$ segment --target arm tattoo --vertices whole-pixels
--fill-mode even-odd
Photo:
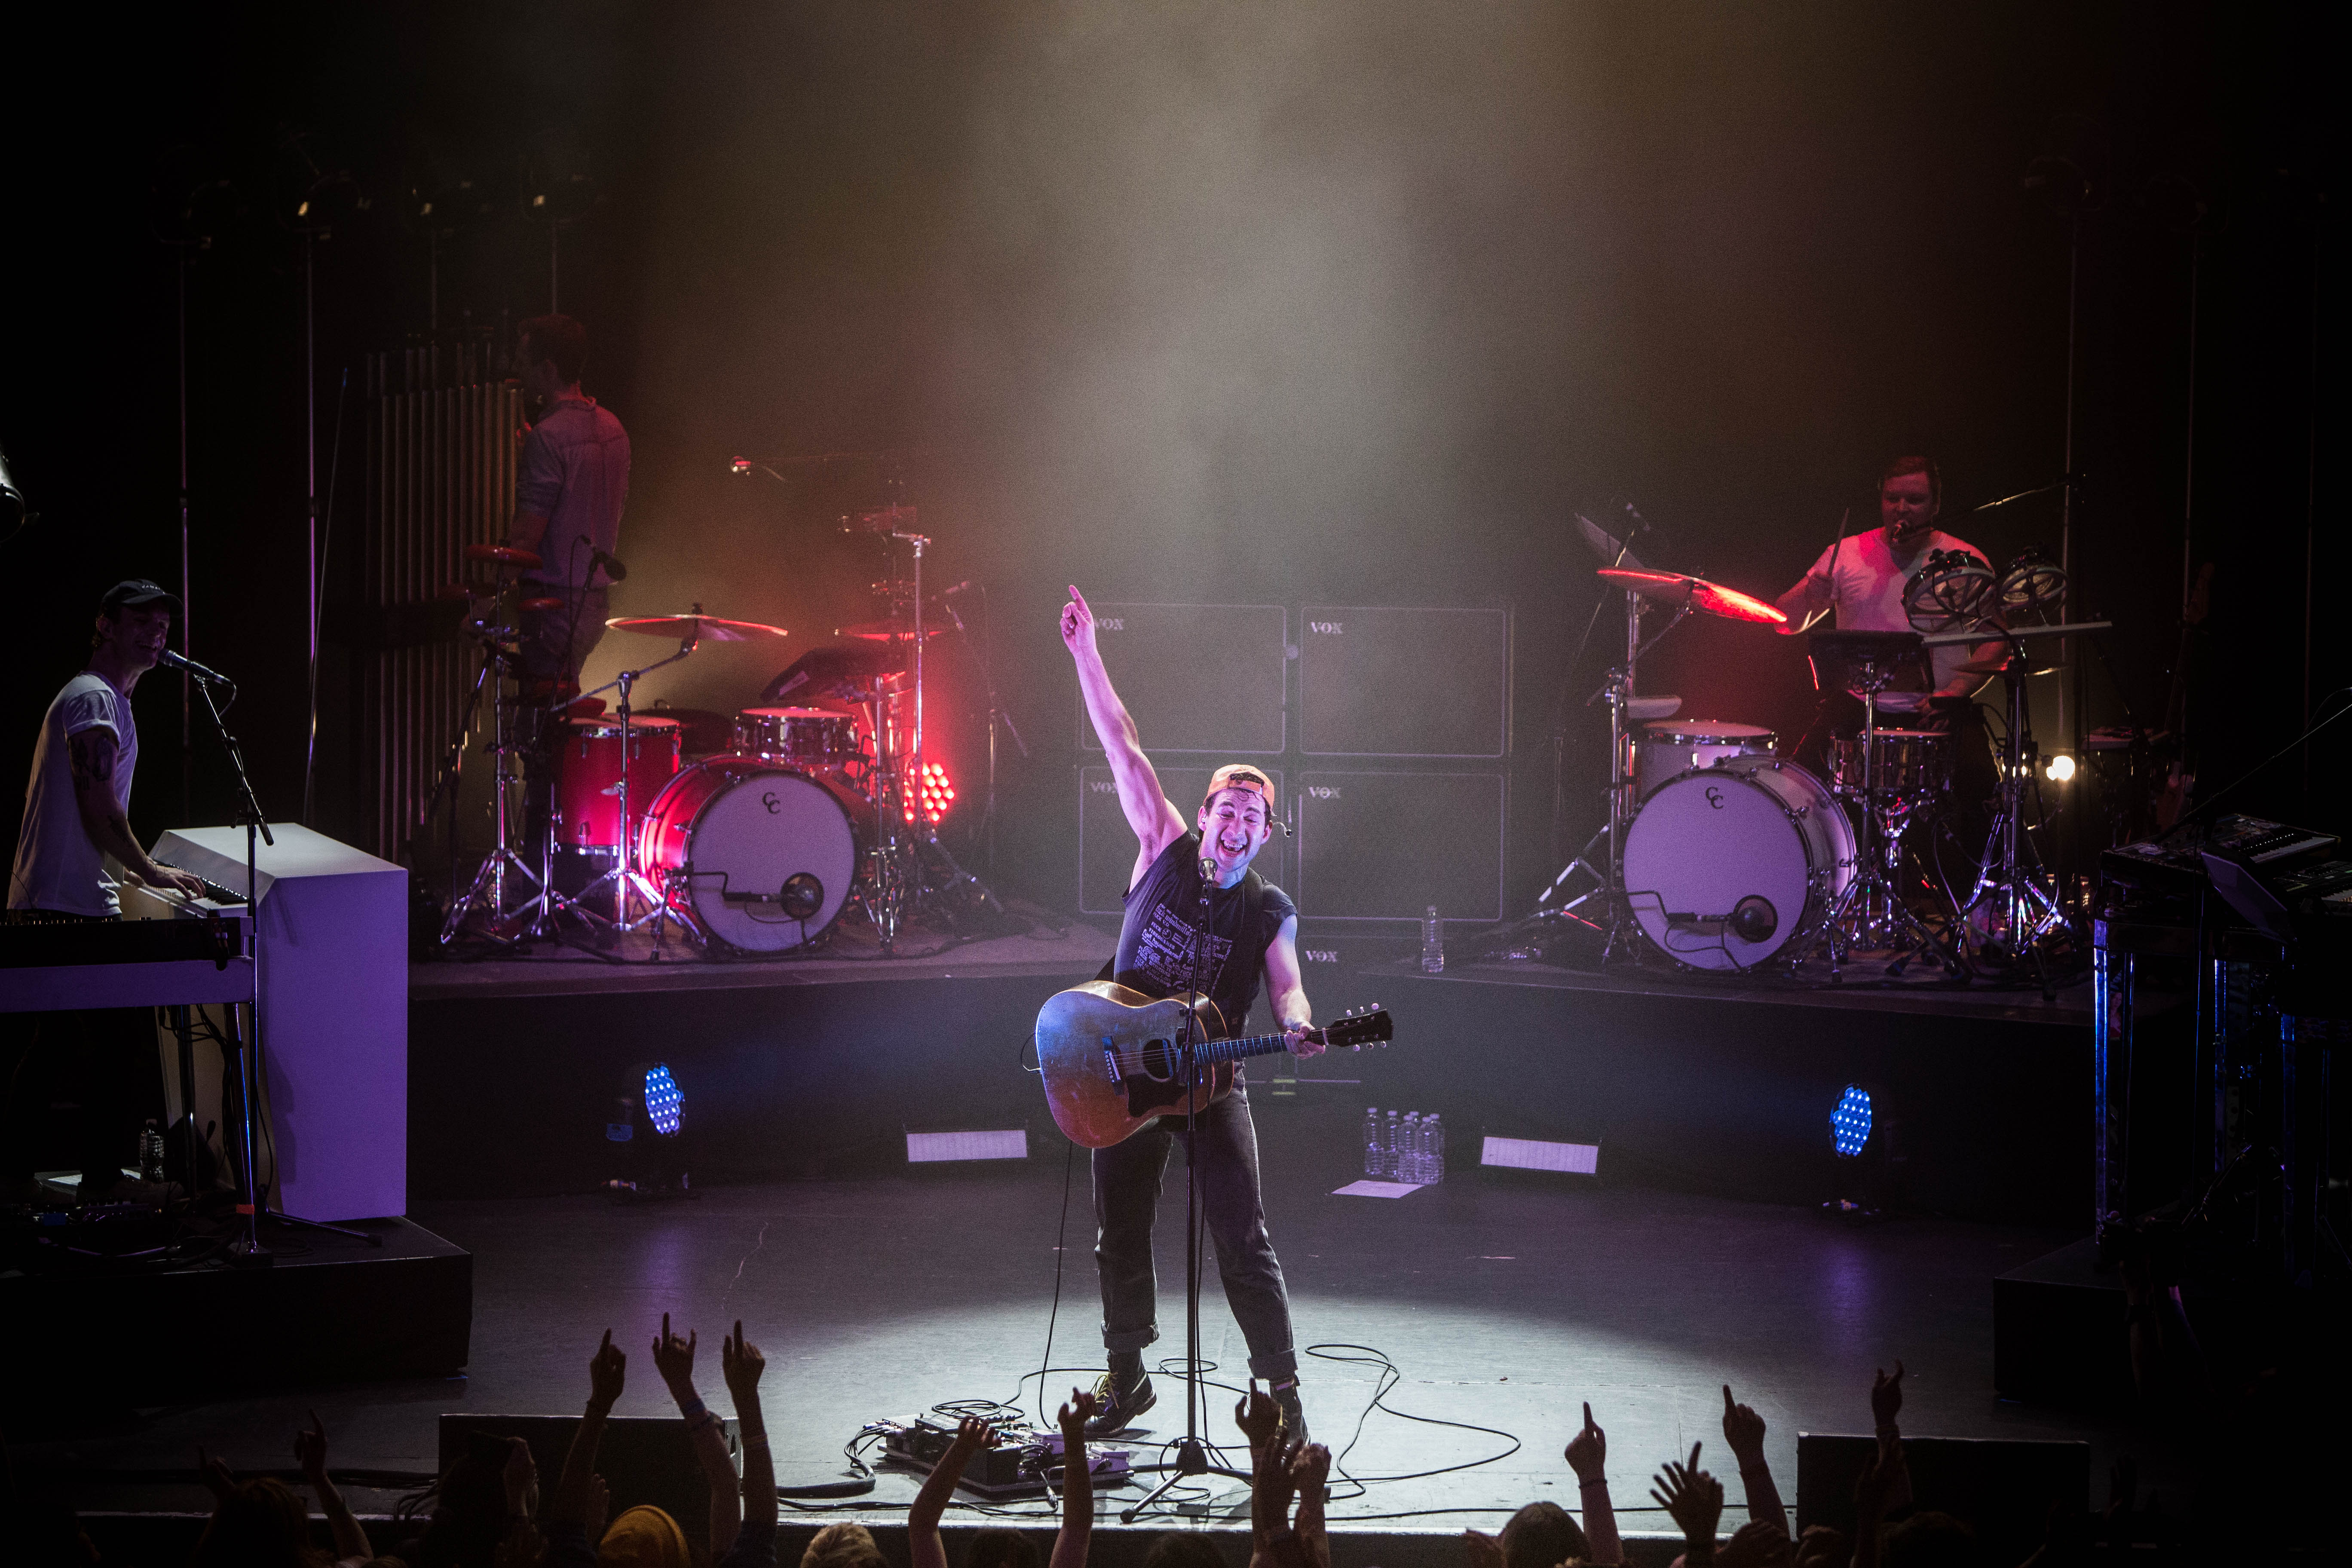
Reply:
[[[78,793],[93,788],[110,788],[117,758],[117,742],[110,731],[93,728],[76,732],[68,741],[71,773]]]

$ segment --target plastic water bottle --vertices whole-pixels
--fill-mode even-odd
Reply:
[[[1363,1123],[1364,1161],[1363,1173],[1367,1178],[1381,1179],[1383,1175],[1382,1121],[1378,1108],[1368,1108]]]
[[[1431,1184],[1442,1183],[1444,1178],[1444,1154],[1445,1136],[1441,1113],[1431,1113],[1424,1121],[1423,1132],[1426,1147],[1424,1181]]]
[[[1425,973],[1435,974],[1444,973],[1444,957],[1442,941],[1442,924],[1436,905],[1427,907],[1422,924],[1421,967]]]
[[[1425,1180],[1423,1171],[1423,1139],[1421,1113],[1407,1113],[1403,1121],[1402,1146],[1399,1162],[1399,1180],[1418,1184]]]
[[[1381,1143],[1381,1179],[1393,1181],[1403,1179],[1401,1174],[1403,1149],[1400,1110],[1391,1110],[1385,1114]]]

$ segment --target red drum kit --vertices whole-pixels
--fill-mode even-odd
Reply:
[[[447,912],[442,942],[467,933],[511,945],[577,921],[593,937],[651,929],[656,959],[669,925],[710,955],[775,954],[822,944],[846,914],[861,915],[890,953],[908,919],[929,911],[958,931],[1003,914],[992,892],[955,863],[934,830],[955,794],[942,767],[922,755],[922,646],[949,627],[921,626],[921,536],[912,507],[896,506],[858,520],[912,552],[913,576],[877,584],[901,613],[890,620],[843,627],[843,637],[885,644],[869,658],[804,658],[799,666],[833,671],[828,679],[787,681],[810,705],[747,707],[732,716],[730,749],[700,755],[688,749],[680,718],[636,709],[633,690],[644,676],[690,656],[701,643],[782,640],[783,627],[708,616],[698,604],[688,614],[608,619],[607,629],[677,640],[677,651],[591,692],[534,690],[521,679],[517,631],[478,618],[470,629],[484,653],[474,692],[492,689],[495,845],[470,889]],[[553,807],[536,868],[517,849],[510,795],[539,766],[551,766]],[[498,571],[491,598],[505,595],[509,573],[537,565],[537,556],[504,546],[471,546],[467,554]],[[556,888],[556,850],[607,867],[578,894]],[[536,726],[558,743],[535,746],[523,737]]]
[[[1607,704],[1612,726],[1608,820],[1542,894],[1536,915],[1505,932],[1496,952],[1525,952],[1528,931],[1571,923],[1606,936],[1603,961],[1651,952],[1689,970],[1749,973],[1774,964],[1789,972],[1819,956],[1832,981],[1856,952],[1886,953],[1893,975],[1922,956],[1961,976],[1969,958],[2025,952],[2063,921],[2053,887],[2021,835],[2032,767],[2023,681],[2044,668],[2027,655],[2027,640],[2105,629],[2107,622],[2028,625],[2063,594],[2064,574],[2030,551],[2003,574],[1963,552],[1930,559],[1906,586],[1914,632],[1811,631],[1808,649],[1819,690],[1853,692],[1862,700],[1863,730],[1830,742],[1826,780],[1779,751],[1779,736],[1760,725],[1680,717],[1681,698],[1636,695],[1638,659],[1692,612],[1748,624],[1785,626],[1775,605],[1700,578],[1627,566],[1624,546],[1586,523],[1594,548],[1617,559],[1598,575],[1623,595],[1625,653],[1587,705]],[[2007,681],[2010,723],[1988,842],[1969,896],[1922,913],[1900,889],[1906,833],[1954,805],[1955,735],[1922,726],[1924,699],[1890,689],[1915,673],[1926,678],[1934,649],[2004,643],[2004,658],[1959,668]],[[1644,635],[1643,614],[1670,611],[1666,624]],[[1580,875],[1592,884],[1569,898]]]

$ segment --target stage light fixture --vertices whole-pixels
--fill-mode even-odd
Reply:
[[[1025,1160],[1028,1156],[1027,1135],[1024,1128],[937,1132],[907,1131],[907,1158],[911,1164],[985,1160]]]
[[[1853,1158],[1861,1155],[1870,1137],[1873,1127],[1873,1101],[1868,1092],[1857,1084],[1848,1084],[1829,1118],[1835,1152],[1842,1157]]]
[[[2075,763],[2071,754],[2061,752],[2051,756],[2044,766],[2045,776],[2053,783],[2063,784],[2074,777]]]
[[[609,1164],[605,1190],[617,1199],[691,1195],[690,1151],[683,1113],[684,1094],[673,1070],[664,1062],[639,1062],[627,1069],[608,1111],[604,1131]]]
[[[1599,1145],[1500,1137],[1487,1135],[1483,1138],[1480,1161],[1481,1166],[1591,1175],[1597,1173]]]
[[[951,779],[944,764],[926,760],[922,766],[917,801],[908,803],[905,810],[906,821],[916,822],[919,808],[923,820],[929,826],[938,826],[957,797]]]
[[[656,1063],[646,1072],[643,1082],[643,1098],[647,1118],[656,1134],[666,1137],[677,1137],[681,1128],[682,1097],[668,1066]]]

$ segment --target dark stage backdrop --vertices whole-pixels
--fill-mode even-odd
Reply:
[[[219,178],[187,276],[196,653],[247,682],[236,717],[272,816],[299,810],[303,752],[303,255],[288,216],[314,164],[371,196],[315,246],[319,469],[325,485],[342,369],[409,337],[563,306],[591,328],[589,386],[631,426],[637,458],[615,614],[707,608],[792,627],[784,650],[708,648],[644,694],[729,710],[837,623],[867,617],[882,556],[834,521],[872,490],[856,464],[738,479],[728,459],[890,448],[933,536],[933,581],[975,580],[1003,697],[1033,749],[1007,759],[995,879],[1066,907],[1076,900],[1074,704],[1052,609],[1068,582],[1110,600],[1511,605],[1518,636],[1512,898],[1523,902],[1552,868],[1549,729],[1565,693],[1573,785],[1597,776],[1601,729],[1583,707],[1610,637],[1566,668],[1596,596],[1570,516],[1630,498],[1653,524],[1647,556],[1769,595],[1791,583],[1898,449],[1940,456],[1952,527],[1996,556],[2059,542],[2049,501],[1964,520],[1959,510],[2057,476],[2064,446],[2068,225],[2019,189],[2035,156],[2071,152],[2096,174],[2099,209],[2082,219],[2076,420],[2081,606],[2120,622],[2087,681],[2095,723],[2163,709],[2181,597],[2192,254],[2201,268],[2191,560],[2218,563],[2199,715],[2210,776],[2237,773],[2294,733],[2308,700],[2352,677],[2326,611],[2345,566],[2340,507],[2312,437],[2341,424],[2339,243],[2321,220],[2338,142],[2319,35],[2294,10],[2212,5],[1234,5],[219,7],[124,37],[64,20],[20,58],[81,89],[87,119],[22,142],[0,384],[0,436],[44,519],[5,549],[16,679],[0,711],[0,775],[20,774],[42,706],[76,661],[97,592],[128,572],[176,574],[176,291],[180,192]],[[1810,705],[1796,644],[1718,622],[1679,628],[1643,674],[1698,714],[1801,729]],[[333,516],[318,825],[337,832],[352,811],[335,605],[361,516],[353,393]],[[142,834],[226,814],[219,771],[202,754],[192,802],[177,787],[177,683],[150,680],[135,824]],[[2246,803],[2299,821],[2336,821],[2352,750],[2335,742],[2249,790]],[[968,786],[978,782],[982,689],[971,649],[945,648],[940,746]],[[469,218],[433,247],[415,192],[459,198]],[[555,268],[530,193],[573,212]],[[2306,693],[2303,604],[2311,583],[2321,627]],[[590,675],[659,650],[608,638]],[[1560,829],[1579,842],[1598,813],[1580,792]]]

